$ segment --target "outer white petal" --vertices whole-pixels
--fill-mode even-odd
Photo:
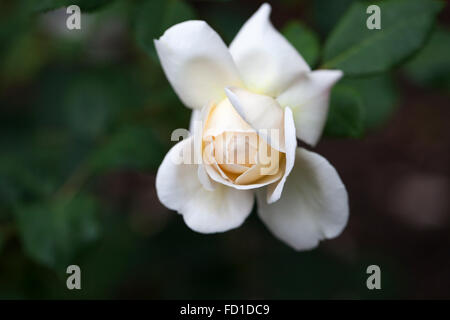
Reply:
[[[196,123],[197,121],[197,123],[202,121],[202,114],[201,110],[197,109],[193,109],[191,115],[189,127],[189,131],[192,133],[194,131],[194,127]]]
[[[198,165],[194,164],[177,164],[173,161],[179,160],[179,156],[187,149],[192,149],[193,138],[191,137],[176,144],[169,152],[164,159],[158,171],[156,179],[156,188],[158,197],[165,206],[182,214],[185,222],[192,230],[203,233],[223,232],[240,226],[251,212],[254,201],[254,194],[250,191],[238,190],[221,185],[218,185],[213,191],[209,191],[204,188],[200,182],[198,176]]]
[[[214,104],[210,104],[203,107],[201,110],[195,109],[192,111],[190,123],[190,132],[192,133],[195,159],[198,164],[198,176],[199,180],[205,189],[212,191],[216,188],[217,184],[209,177],[205,169],[205,165],[202,160],[202,134],[204,130],[205,124],[205,119],[208,115],[213,105]]]
[[[198,178],[200,182],[205,189],[209,191],[214,191],[217,186],[217,183],[210,178],[205,168],[205,165],[203,164],[199,164],[198,167]]]
[[[272,184],[267,187],[267,203],[271,204],[272,203],[278,201],[280,198],[287,178],[291,172],[294,166],[295,160],[297,143],[296,136],[295,126],[291,109],[287,106],[285,109],[284,125],[285,131],[284,135],[285,137],[286,160],[284,173],[281,179],[277,182]]]
[[[311,70],[308,65],[292,45],[274,28],[269,19],[271,8],[269,4],[264,3],[257,11],[243,26],[233,41],[230,46],[230,51],[236,63],[243,80],[249,89],[255,92],[267,94],[275,97],[282,92],[301,74]]]
[[[339,70],[317,70],[304,75],[295,83],[278,97],[277,100],[282,107],[288,106],[292,108],[296,127],[297,137],[302,140],[311,145],[315,145],[319,140],[323,130],[327,117],[329,105],[329,98],[331,89],[336,82],[342,77],[343,73]]]
[[[186,106],[199,109],[210,102],[218,102],[225,97],[223,89],[227,86],[234,85],[241,85],[240,78],[233,60],[225,44],[216,32],[204,21],[187,21],[176,25],[168,29],[159,40],[155,40],[155,46],[165,74],[179,97]]]
[[[258,213],[265,224],[277,237],[297,250],[304,250],[311,249],[317,246],[320,240],[333,238],[339,235],[347,224],[349,210],[346,190],[335,169],[330,165],[328,161],[319,155],[302,149],[297,150],[295,167],[287,181],[283,195],[279,201],[271,205],[267,204],[263,193],[258,193]]]
[[[229,87],[224,90],[229,100],[239,114],[253,129],[257,130],[259,135],[269,144],[274,148],[285,153],[284,120],[284,112],[276,100],[266,95],[256,94],[244,89],[235,87]],[[277,130],[278,136],[273,136],[274,132],[271,130]]]

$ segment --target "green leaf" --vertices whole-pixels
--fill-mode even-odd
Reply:
[[[0,255],[1,255],[4,245],[6,241],[5,237],[2,231],[0,229]]]
[[[215,3],[211,3],[203,10],[199,9],[201,17],[216,31],[217,31],[225,43],[230,43],[234,38],[244,23],[253,13],[252,11],[247,11],[246,9],[238,10],[236,8],[239,4],[228,2],[228,4],[221,3],[229,0],[216,1]]]
[[[136,109],[142,105],[142,92],[140,84],[136,82],[135,76],[130,70],[117,68],[119,69],[93,70],[74,74],[64,89],[65,96],[62,99],[62,120],[64,120],[64,125],[72,132],[74,136],[81,138],[95,138],[100,137],[106,133],[116,124],[122,120],[119,114],[124,111]]]
[[[324,133],[326,136],[333,137],[349,137],[354,138],[361,137],[363,132],[363,123],[364,119],[363,114],[362,99],[354,89],[341,85],[337,85],[332,92],[330,100],[330,107],[327,121],[325,126]]]
[[[305,60],[310,66],[314,66],[318,60],[319,54],[319,41],[317,36],[315,32],[303,25],[297,21],[291,21],[283,28],[282,32],[283,34],[297,50],[301,54]]]
[[[46,192],[48,192],[48,182],[43,179],[39,179],[32,171],[30,167],[20,163],[21,160],[14,157],[3,157],[0,161],[0,208],[11,208],[23,198],[32,198],[41,196]]]
[[[107,83],[101,81],[96,77],[86,75],[80,77],[68,88],[65,99],[65,106],[64,110],[67,123],[69,128],[75,135],[83,138],[96,137],[103,133],[111,120],[112,107],[116,104],[114,98],[110,91]]]
[[[12,1],[0,6],[0,61],[2,61],[9,55],[9,51],[17,45],[17,41],[29,30],[32,24],[31,22],[30,15],[26,6],[22,1]],[[32,58],[29,55],[28,58]]]
[[[450,89],[450,30],[440,27],[433,32],[429,41],[425,47],[405,66],[405,72],[408,78],[421,85],[428,85]]]
[[[423,45],[437,14],[443,6],[441,2],[430,0],[387,0],[376,3],[381,8],[381,29],[369,30],[366,26],[366,21],[369,15],[365,12],[369,3],[354,3],[340,21],[326,42],[324,52],[324,68],[343,70],[346,75],[361,75],[382,72],[387,70],[398,64],[410,56]]]
[[[313,12],[315,24],[317,28],[321,35],[325,35],[329,33],[336,24],[340,18],[345,12],[348,8],[356,0],[332,0],[334,1],[326,0],[314,0],[312,5],[314,12]]]
[[[135,37],[140,47],[148,53],[152,58],[157,59],[156,52],[153,41],[154,39],[158,39],[164,32],[168,28],[173,25],[187,20],[191,20],[195,18],[195,13],[189,4],[181,0],[142,0],[141,3],[136,6],[134,21],[134,31]]]
[[[42,49],[42,45],[39,40],[33,32],[24,32],[17,35],[16,39],[9,46],[7,51],[5,51],[5,56],[0,61],[0,82],[4,86],[10,86],[19,83],[25,83],[32,79],[46,62],[46,53]],[[33,52],[33,55],[30,55],[29,52]]]
[[[91,160],[90,164],[92,169],[97,172],[120,168],[147,169],[156,169],[162,160],[166,150],[162,146],[162,145],[155,137],[150,128],[126,126],[120,129],[108,139],[106,143],[96,151]]]
[[[362,104],[364,111],[364,127],[368,129],[373,129],[379,127],[388,121],[395,110],[398,94],[398,93],[390,75],[384,74],[380,75],[361,78],[344,78],[341,84],[352,88],[362,97]]]
[[[90,12],[101,8],[115,1],[113,0],[41,0],[37,1],[33,0],[28,0],[29,4],[34,12],[40,12],[52,10],[62,7],[67,7],[71,5],[79,5],[81,12]]]
[[[16,208],[15,215],[18,231],[25,250],[26,254],[37,262],[52,268],[61,268],[75,262],[74,259],[79,250],[85,247],[99,237],[99,226],[95,214],[96,206],[92,198],[84,195],[79,195],[72,199],[61,198],[51,202],[44,202]]]
[[[51,194],[52,186],[57,180],[55,176],[59,173],[60,158],[49,161],[53,156],[50,146],[52,145],[51,139],[46,138],[44,145],[36,143],[38,136],[43,132],[33,133],[36,131],[23,128],[21,123],[16,121],[9,119],[17,128],[14,132],[5,126],[3,121],[0,134],[0,207],[11,208],[17,203],[25,199],[30,200]],[[63,146],[59,144],[55,150],[61,150]],[[21,133],[16,132],[20,128]],[[9,117],[5,117],[7,121]]]

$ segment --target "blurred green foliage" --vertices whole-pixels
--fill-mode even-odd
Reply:
[[[434,31],[425,47],[409,62],[406,64],[405,69],[406,75],[415,82],[420,85],[431,86],[449,89],[450,85],[450,31],[444,27],[439,27]]]
[[[15,209],[15,215],[19,234],[22,240],[25,252],[32,258],[45,265],[57,269],[63,269],[69,265],[77,251],[98,238],[99,232],[98,222],[95,218],[95,203],[90,197],[79,194],[74,198],[61,197],[47,203],[41,203],[24,206],[21,206]]]
[[[374,129],[386,123],[395,110],[397,99],[397,92],[391,76],[388,72],[387,74],[378,75],[374,76],[346,78],[340,84],[353,88],[354,91],[358,93],[362,101],[361,101],[363,120],[360,125],[368,129]]]
[[[78,5],[82,11],[89,11],[98,9],[110,3],[114,2],[114,0],[44,0],[38,1],[28,0],[28,7],[32,9],[35,12],[41,12],[68,6],[73,5]]]
[[[379,2],[378,4],[382,13],[380,30],[371,30],[365,27],[367,18],[366,9],[369,3],[355,2],[332,31],[325,44],[324,51],[324,68],[336,68],[344,71],[346,75],[364,75],[386,71],[408,57],[422,46],[434,22],[435,17],[443,6],[443,2],[426,0],[391,0]]]
[[[319,58],[319,54],[320,46],[318,36],[311,30],[297,21],[292,21],[287,25],[283,28],[282,33],[299,52],[301,52],[302,56],[309,65],[313,68],[316,64]]]
[[[186,2],[179,0],[142,0],[135,6],[135,15],[133,19],[135,36],[138,43],[151,57],[157,60],[156,51],[153,41],[161,36],[167,28],[173,25],[187,20],[191,20],[195,19],[195,12]]]
[[[353,89],[353,88],[338,84],[333,90],[330,100],[329,115],[325,126],[324,133],[325,135],[335,137],[350,137],[357,138],[362,136],[363,132],[363,102],[361,97],[357,90]]]
[[[314,23],[320,34],[324,36],[328,35],[335,26],[339,20],[346,11],[355,0],[336,0],[332,1],[326,0],[314,0],[312,5],[313,9]]]
[[[347,262],[322,250],[298,254],[275,240],[253,215],[242,229],[223,234],[205,236],[191,232],[181,221],[161,207],[154,195],[154,174],[171,144],[169,137],[173,129],[188,126],[190,113],[180,102],[165,78],[157,59],[153,43],[170,25],[189,19],[205,19],[229,43],[242,24],[257,7],[253,2],[245,5],[238,1],[190,2],[179,0],[107,1],[22,0],[1,2],[0,11],[0,298],[103,298],[126,297],[159,298],[320,298],[353,297],[383,298],[396,296],[397,282],[389,282],[382,293],[370,293],[364,288],[365,275],[360,266],[369,264],[371,253],[355,262]],[[315,18],[309,24],[294,15],[276,25],[311,66],[342,68],[346,75],[332,93],[325,135],[338,138],[356,138],[385,124],[395,110],[399,94],[393,80],[392,69],[419,50],[426,40],[436,15],[442,6],[439,2],[420,0],[383,0],[383,32],[365,30],[365,6],[350,0],[308,2]],[[417,83],[448,88],[449,62],[448,30],[437,28],[427,43],[401,70]],[[83,291],[70,293],[65,287],[65,266],[78,263],[83,271]],[[83,11],[82,30],[69,32],[65,28],[66,9],[53,10],[70,4],[79,4]],[[396,272],[394,263],[381,259],[385,264],[384,275],[388,278]],[[272,2],[275,13],[283,11],[283,5]],[[124,178],[114,180],[116,174],[123,174]]]

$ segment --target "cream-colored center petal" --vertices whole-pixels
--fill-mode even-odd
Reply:
[[[216,176],[220,176],[228,182],[234,185],[247,185],[258,184],[278,180],[282,175],[284,168],[281,164],[284,163],[285,154],[273,148],[265,142],[249,124],[244,121],[231,104],[228,99],[224,99],[218,105],[212,106],[209,113],[206,117],[202,136],[203,154],[204,161],[216,171]]]

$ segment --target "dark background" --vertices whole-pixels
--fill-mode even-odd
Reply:
[[[202,235],[189,230],[179,215],[164,208],[157,199],[154,186],[156,170],[172,144],[169,138],[173,129],[188,127],[190,112],[179,101],[164,76],[150,40],[159,37],[173,20],[204,19],[229,43],[240,27],[260,5],[260,1],[191,1],[172,7],[171,1],[94,1],[100,8],[88,4],[82,15],[82,31],[68,31],[65,26],[67,15],[64,9],[55,10],[43,0],[37,7],[28,1],[0,1],[0,299],[107,298],[228,298],[313,299],[362,298],[450,298],[450,132],[449,125],[450,65],[449,6],[444,7],[424,48],[386,75],[374,78],[379,87],[368,104],[374,109],[367,110],[364,134],[354,138],[325,136],[315,149],[334,165],[348,189],[351,212],[348,226],[339,238],[321,243],[317,249],[307,252],[296,252],[273,237],[254,212],[241,228],[222,234]],[[318,37],[321,44],[352,1],[272,1],[272,22],[281,31],[290,21],[299,21]],[[78,264],[82,271],[82,291],[66,290],[66,266]],[[383,290],[366,289],[366,267],[372,264],[380,265]],[[384,114],[373,121],[372,113],[382,109]],[[366,83],[358,78],[343,81]]]

